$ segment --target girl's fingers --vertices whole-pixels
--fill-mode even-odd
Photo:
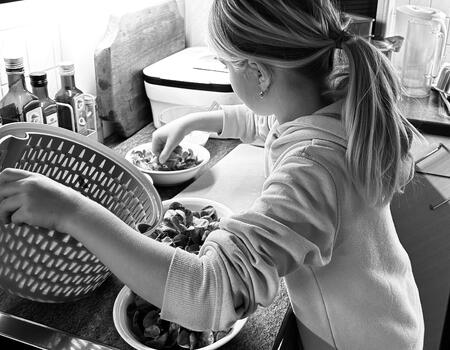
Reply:
[[[19,196],[13,196],[5,199],[0,202],[0,222],[4,224],[7,224],[11,222],[11,217],[21,206],[21,202]]]
[[[158,156],[160,163],[164,163],[169,157],[171,153],[172,150],[170,149],[171,145],[169,140],[167,139],[162,142],[158,142],[157,140],[154,141],[155,143],[153,147],[153,153]]]
[[[28,171],[20,169],[10,168],[5,168],[0,174],[0,184],[6,183],[8,182],[15,181],[28,177],[31,173]]]
[[[20,183],[18,182],[12,182],[10,183],[0,183],[0,200],[18,194],[20,191]]]
[[[159,156],[159,159],[160,163],[165,163],[168,159],[171,153],[171,151],[167,145],[167,143],[165,147],[163,150],[162,150]]]
[[[25,223],[26,220],[24,219],[25,217],[25,212],[21,206],[20,208],[13,212],[10,217],[10,222],[16,224],[21,224]]]

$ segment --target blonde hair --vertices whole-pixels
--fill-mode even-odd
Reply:
[[[325,93],[326,87],[333,87],[336,95],[344,94],[345,98],[342,113],[348,140],[346,160],[353,182],[370,204],[378,206],[388,204],[395,193],[400,191],[413,174],[411,163],[410,149],[413,135],[419,133],[400,112],[398,102],[401,96],[401,85],[388,59],[370,43],[361,37],[350,34],[346,29],[348,25],[330,0],[213,0],[209,20],[209,44],[225,59],[237,64],[248,59],[254,59],[272,66],[295,69],[314,79],[322,79]],[[348,68],[336,75],[333,71],[333,59],[336,46],[341,47],[347,58]]]

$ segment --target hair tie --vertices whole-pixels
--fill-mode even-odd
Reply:
[[[338,49],[342,49],[342,44],[347,41],[350,37],[350,35],[344,31],[342,31],[339,36],[335,39],[335,48]]]

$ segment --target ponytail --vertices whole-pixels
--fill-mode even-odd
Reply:
[[[401,96],[401,85],[397,76],[394,72],[389,60],[373,46],[361,37],[353,36],[340,43],[348,59],[347,92],[343,109],[344,123],[348,138],[346,157],[347,165],[355,184],[361,191],[364,197],[374,206],[386,205],[390,201],[395,193],[401,191],[403,187],[412,176],[413,169],[411,156],[409,152],[413,134],[418,133],[402,114],[397,106]]]

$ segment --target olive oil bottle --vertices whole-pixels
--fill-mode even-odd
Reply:
[[[43,123],[43,114],[39,99],[37,97],[27,90],[25,81],[24,70],[24,64],[23,57],[16,58],[4,58],[8,82],[8,91],[0,101],[0,116],[2,124],[6,124],[14,122],[26,122]]]
[[[59,69],[61,81],[61,89],[55,94],[55,101],[71,105],[73,109],[73,121],[69,110],[58,105],[58,118],[59,126],[82,134],[87,134],[87,128],[85,114],[84,95],[82,91],[76,87],[74,75],[75,71],[74,64],[70,62],[64,62],[60,64]]]
[[[47,74],[44,72],[34,72],[30,74],[30,82],[32,89],[33,94],[39,98],[43,114],[43,120],[44,124],[50,125],[58,127],[59,126],[57,113],[58,107],[55,101],[51,99],[48,95],[47,80]]]

